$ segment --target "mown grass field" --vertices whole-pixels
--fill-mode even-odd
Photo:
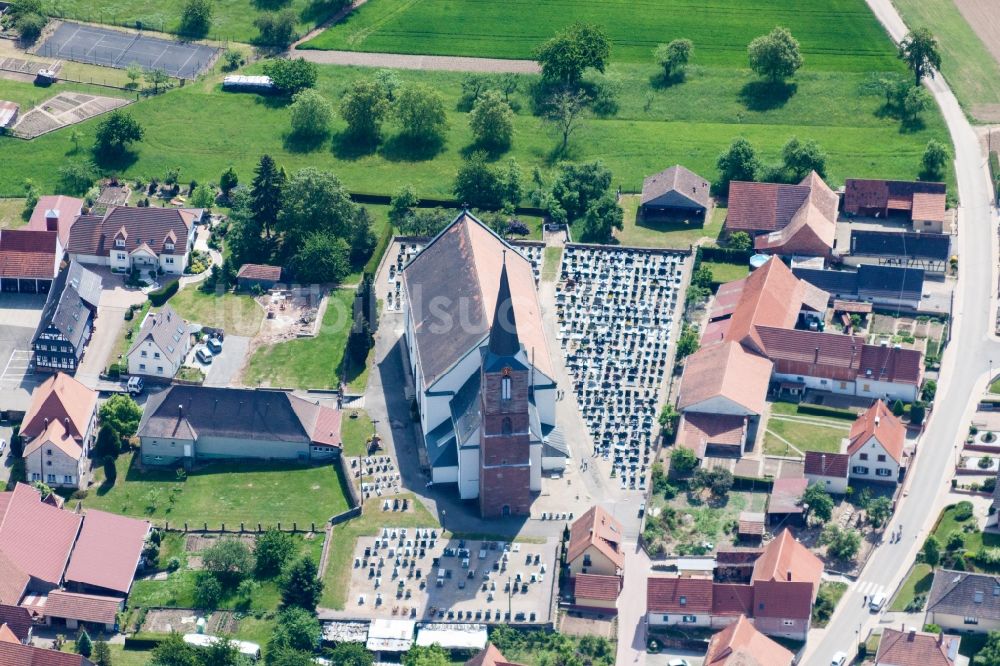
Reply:
[[[7,199],[0,199],[0,229],[16,228],[24,225],[25,221],[22,217],[22,213],[25,203],[25,199],[21,198],[9,198]]]
[[[973,118],[982,122],[1000,122],[1000,66],[956,7],[954,0],[892,0],[908,27],[929,27],[940,42],[942,54],[942,71],[962,105]]]
[[[641,195],[623,195],[620,202],[624,212],[623,229],[615,232],[615,239],[621,244],[626,246],[686,249],[704,239],[714,240],[720,234],[726,215],[726,208],[716,208],[711,210],[706,220],[699,216],[692,216],[688,219],[644,219],[639,210]]]
[[[258,332],[266,314],[250,295],[229,293],[219,294],[204,293],[197,285],[190,285],[177,292],[168,302],[175,311],[186,320],[206,326],[223,328],[229,335],[252,336]]]
[[[925,112],[925,129],[903,133],[895,120],[876,115],[882,99],[861,93],[867,74],[806,70],[796,77],[796,91],[787,101],[759,99],[754,77],[744,70],[694,67],[686,83],[665,89],[657,87],[658,69],[651,65],[613,65],[607,76],[620,88],[618,114],[608,119],[588,119],[571,142],[568,156],[554,155],[558,141],[547,123],[529,112],[526,90],[538,77],[523,75],[512,151],[499,158],[515,157],[528,178],[534,166],[549,172],[558,160],[603,160],[614,173],[614,184],[627,192],[639,192],[644,177],[678,161],[709,179],[715,179],[717,155],[737,136],[745,136],[757,146],[766,162],[777,162],[781,146],[792,136],[815,139],[828,155],[827,167],[830,185],[839,185],[848,177],[882,177],[906,179],[916,178],[923,149],[929,139],[949,140],[937,110]],[[338,118],[333,125],[334,138],[306,153],[287,141],[290,113],[286,104],[274,98],[221,92],[218,77],[205,79],[128,107],[147,132],[130,157],[104,169],[128,177],[162,177],[168,169],[181,165],[184,178],[213,183],[230,164],[246,180],[262,153],[270,153],[289,172],[307,165],[334,171],[353,192],[389,194],[402,184],[412,184],[422,196],[451,198],[453,176],[473,143],[466,113],[458,111],[462,73],[399,71],[401,81],[420,81],[438,90],[447,102],[449,127],[444,146],[435,154],[414,154],[396,140],[397,129],[392,122],[385,126],[386,139],[376,151],[362,154],[343,146],[338,137],[346,125]],[[44,191],[59,190],[59,168],[74,154],[69,127],[29,141],[0,137],[0,155],[21,168],[0,170],[0,196],[20,196],[29,177]],[[317,90],[335,101],[355,78],[372,76],[371,69],[322,66]],[[38,94],[32,85],[0,79],[0,99],[16,99]],[[97,120],[77,124],[84,148],[92,144]]]
[[[743,0],[707,0],[695,4],[681,0],[607,0],[603,1],[557,0],[541,3],[525,0],[454,0],[448,3],[430,0],[369,0],[343,21],[307,43],[307,48],[530,59],[535,47],[575,20],[603,25],[614,44],[612,59],[627,62],[649,62],[655,45],[681,37],[693,40],[698,64],[745,67],[747,43],[779,24],[788,27],[801,43],[807,61],[813,68],[844,71],[883,70],[894,57],[888,40],[862,0],[771,0],[762,3]]]

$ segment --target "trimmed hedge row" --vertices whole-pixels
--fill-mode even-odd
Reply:
[[[148,294],[148,298],[154,307],[160,307],[168,301],[172,296],[176,294],[179,288],[179,280],[176,279],[163,286],[159,289],[152,291]]]
[[[989,155],[989,166],[994,188],[995,201],[1000,201],[1000,158],[997,151],[991,151]]]
[[[751,250],[740,250],[715,246],[703,246],[698,248],[698,260],[701,261],[746,265],[753,253]]]
[[[856,414],[835,409],[812,405],[804,405],[800,404],[797,410],[799,414],[803,414],[848,420],[853,421],[857,418]]]
[[[131,649],[136,650],[149,650],[155,648],[168,638],[170,634],[160,634],[141,632],[131,636],[127,636],[124,641],[124,648],[127,650]]]
[[[371,275],[373,281],[379,264],[383,255],[389,247],[393,237],[393,229],[391,223],[384,228],[378,240],[372,255],[366,264],[363,270],[365,274]]]

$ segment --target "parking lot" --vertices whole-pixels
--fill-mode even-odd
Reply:
[[[45,299],[45,294],[11,294],[5,293],[0,300],[0,411],[12,410],[23,411],[29,403],[31,390],[45,377],[39,378],[27,373],[31,357],[31,341],[40,318]]]
[[[557,578],[555,538],[536,544],[440,538],[440,531],[429,528],[386,528],[376,537],[361,537],[356,544],[347,604],[343,615],[370,618],[378,617],[455,622],[512,623],[542,623],[548,621],[553,589]]]
[[[229,386],[233,384],[242,367],[245,362],[249,348],[250,338],[242,336],[229,335],[225,338],[222,350],[212,358],[212,363],[205,365],[192,356],[191,364],[201,368],[206,376],[204,386]]]

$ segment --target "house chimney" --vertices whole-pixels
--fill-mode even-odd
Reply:
[[[814,363],[818,363],[819,353],[820,353],[820,349],[817,345],[817,347],[815,347],[815,352]]]
[[[792,581],[792,573],[791,569],[788,569],[787,572],[787,581],[790,582]]]
[[[911,641],[911,642],[915,640],[916,633],[916,629],[914,627],[910,627],[908,633],[908,640]]]
[[[45,215],[46,231],[58,231],[59,213],[57,209],[47,209]]]
[[[937,640],[937,645],[940,646],[943,644],[943,631],[942,631],[938,633]]]
[[[876,429],[879,426],[880,422],[880,416],[876,415],[874,421],[874,425]]]

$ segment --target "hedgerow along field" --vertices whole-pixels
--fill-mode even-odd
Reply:
[[[302,48],[509,58],[532,58],[533,48],[573,21],[593,22],[605,27],[613,43],[612,60],[622,62],[649,62],[655,45],[681,37],[694,41],[696,62],[705,66],[746,67],[746,44],[780,24],[790,29],[801,44],[808,68],[817,71],[882,71],[896,68],[893,46],[863,0],[629,0],[449,0],[368,0],[342,21],[305,44]]]

